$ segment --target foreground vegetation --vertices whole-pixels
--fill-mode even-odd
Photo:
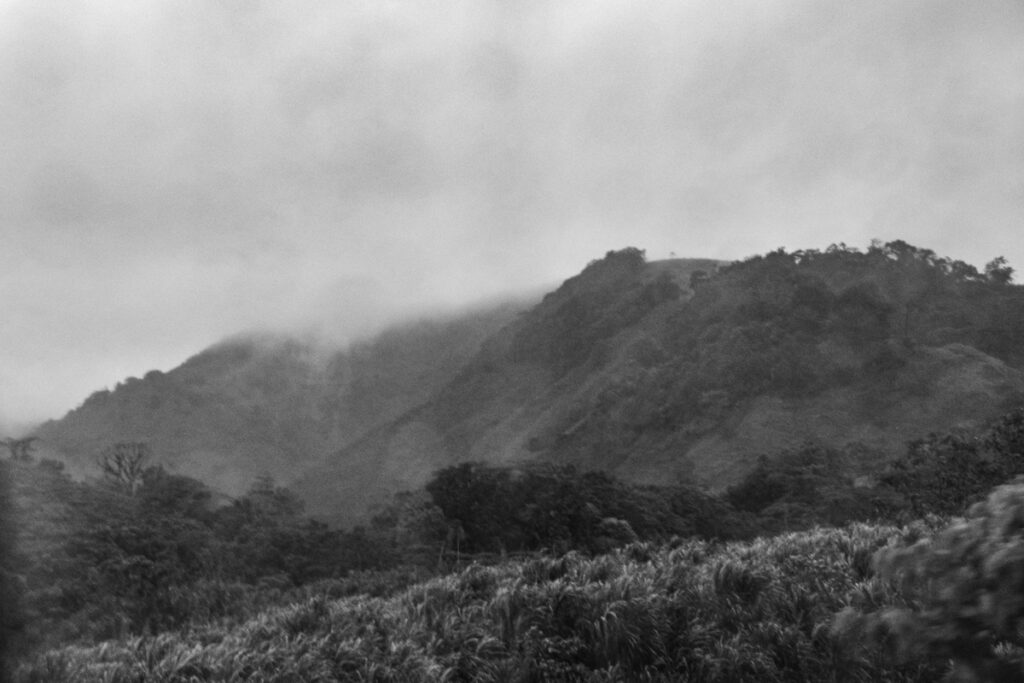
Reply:
[[[334,601],[319,594],[236,625],[207,625],[180,632],[133,638],[87,647],[68,647],[44,653],[18,670],[18,681],[138,680],[536,680],[546,678],[565,680],[830,680],[842,671],[849,680],[919,680],[925,673],[938,674],[925,663],[894,667],[870,651],[848,658],[831,626],[834,614],[847,607],[890,604],[897,596],[885,582],[870,576],[870,556],[875,549],[914,531],[883,527],[855,526],[845,530],[819,530],[746,543],[719,545],[703,541],[688,541],[660,548],[638,543],[592,559],[574,553],[558,558],[540,558],[488,567],[473,565],[460,572],[422,583],[389,598],[353,597]]]
[[[334,600],[324,591],[242,622],[198,624],[184,630],[41,653],[17,669],[17,681],[347,681],[699,680],[704,681],[931,681],[950,674],[964,681],[1024,674],[1020,632],[1011,628],[1024,614],[1012,582],[1020,572],[1002,572],[1024,548],[1020,528],[1006,527],[1007,516],[1024,522],[1024,485],[999,491],[975,513],[974,532],[957,527],[930,541],[939,518],[899,528],[856,524],[844,529],[819,529],[729,545],[692,539],[659,546],[638,542],[592,559],[573,552],[559,558],[542,557],[487,566],[474,564],[461,571],[411,586],[389,597],[355,596]],[[949,566],[936,568],[937,559],[947,556],[951,537],[971,536],[983,526],[989,550],[1005,560],[968,583]],[[1001,627],[974,631],[957,621],[968,612]],[[913,572],[932,572],[933,584],[903,584],[895,579],[917,576]],[[965,588],[952,601],[944,583],[955,577]],[[1015,599],[1009,604],[992,603],[992,591],[1007,591]],[[916,619],[932,628],[914,628]],[[961,549],[961,559],[976,559]]]
[[[764,459],[749,477],[719,497],[684,487],[636,487],[597,473],[552,466],[501,468],[467,464],[439,471],[423,493],[399,495],[367,528],[338,531],[303,516],[296,497],[262,477],[244,497],[217,505],[201,483],[154,468],[104,466],[103,480],[72,482],[55,462],[1,461],[15,491],[17,552],[0,557],[5,587],[19,599],[5,617],[20,657],[16,681],[239,680],[934,680],[948,673],[970,681],[1020,675],[1020,622],[1024,615],[1024,485],[991,489],[1024,472],[1024,412],[1016,410],[981,432],[937,434],[911,443],[906,454],[868,484],[844,475],[844,454],[812,446]],[[950,517],[973,505],[971,517],[934,537]],[[122,444],[112,454],[141,452],[139,445]]]

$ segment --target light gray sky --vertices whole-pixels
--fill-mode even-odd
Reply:
[[[646,2],[635,0],[316,0],[261,2],[254,0],[0,0],[0,312],[0,423],[58,417],[93,391],[154,368],[168,369],[225,335],[247,329],[318,327],[343,340],[376,329],[386,321],[566,278],[609,249],[638,245],[652,258],[687,256],[738,258],[783,246],[793,249],[898,238],[980,266],[1000,253],[1024,271],[1024,3],[1020,0],[907,0]]]

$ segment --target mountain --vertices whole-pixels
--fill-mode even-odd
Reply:
[[[982,271],[899,241],[859,251],[839,244],[824,251],[775,252],[729,264],[705,258],[648,262],[638,248],[607,253],[532,306],[512,303],[443,320],[407,325],[341,351],[287,336],[241,336],[216,344],[167,373],[153,371],[92,395],[79,408],[37,430],[37,455],[62,459],[80,474],[95,474],[97,456],[117,441],[145,441],[158,462],[234,496],[264,473],[296,490],[315,515],[343,525],[366,519],[370,509],[400,490],[419,488],[440,468],[467,461],[503,464],[539,461],[606,470],[631,483],[690,483],[718,491],[739,481],[759,459],[811,442],[843,451],[852,477],[871,474],[913,439],[955,426],[975,427],[1021,403],[1024,392],[1024,290],[1010,283],[1012,271],[998,258]]]
[[[418,322],[395,328],[343,350],[331,349],[321,343],[276,335],[247,335],[226,340],[203,351],[169,372],[150,371],[141,378],[129,378],[111,390],[98,391],[61,419],[45,423],[35,432],[39,456],[63,459],[78,474],[97,473],[95,461],[105,448],[122,441],[146,441],[155,460],[171,470],[193,476],[230,495],[245,491],[262,473],[286,483],[319,459],[429,399],[474,355],[482,342],[516,316],[522,305],[514,301],[440,320]]]
[[[340,524],[364,519],[369,509],[396,491],[420,487],[437,469],[466,460],[500,464],[540,460],[606,470],[625,480],[643,483],[687,482],[718,490],[740,480],[760,457],[812,442],[854,454],[851,477],[870,473],[903,450],[905,441],[956,426],[977,426],[1022,402],[1024,395],[1024,290],[1008,283],[1012,272],[998,259],[983,272],[899,241],[859,251],[840,244],[821,251],[776,252],[728,265],[706,260],[647,261],[637,248],[607,253],[484,342],[472,360],[426,402],[344,447],[294,483],[313,513]]]

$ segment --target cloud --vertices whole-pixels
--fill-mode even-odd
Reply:
[[[793,248],[900,238],[979,264],[1002,252],[1024,269],[1024,247],[1016,233],[1024,203],[1024,32],[1024,6],[1011,0],[886,2],[548,2],[458,0],[441,4],[400,0],[276,3],[200,0],[121,3],[6,0],[0,8],[0,228],[6,265],[0,274],[6,334],[0,344],[6,389],[0,414],[51,416],[125,375],[173,365],[214,340],[243,329],[310,325],[335,330],[340,339],[365,333],[393,318],[565,278],[608,249],[637,245],[655,257],[675,253],[736,258],[784,245]]]

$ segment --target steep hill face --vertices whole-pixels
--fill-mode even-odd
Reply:
[[[857,453],[864,474],[901,450],[907,440],[956,425],[975,426],[1020,403],[1024,395],[1020,338],[1024,338],[1024,294],[996,268],[987,274],[898,241],[861,252],[841,246],[822,252],[775,253],[726,266],[710,261],[678,260],[646,263],[638,249],[610,252],[485,342],[474,359],[431,400],[343,449],[295,483],[315,514],[339,523],[351,523],[394,491],[421,486],[435,469],[466,460],[502,463],[539,459],[607,470],[626,480],[651,483],[682,481],[718,488],[737,482],[759,457],[811,441]]]
[[[111,391],[98,391],[60,420],[48,422],[37,430],[39,455],[60,458],[80,473],[96,473],[95,460],[104,449],[120,441],[146,441],[155,460],[175,471],[198,478],[231,495],[244,491],[262,473],[286,484],[316,461],[420,404],[439,390],[477,351],[481,343],[518,314],[519,304],[505,304],[447,320],[412,324],[392,330],[343,351],[325,349],[322,345],[279,336],[241,337],[221,342],[166,373],[151,371],[141,378],[129,378]]]

